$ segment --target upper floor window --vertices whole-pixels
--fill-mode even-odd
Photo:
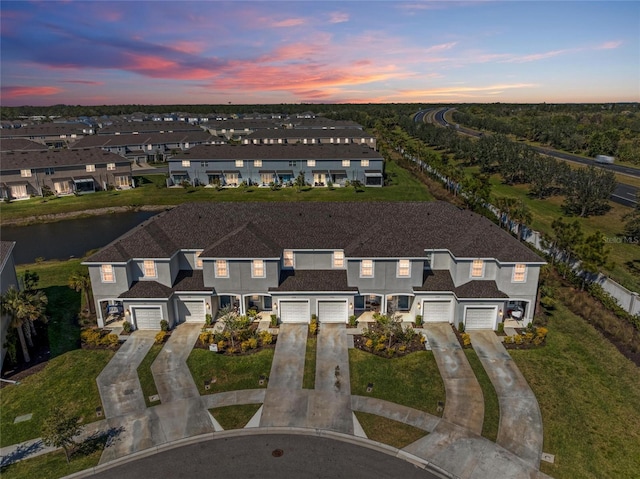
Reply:
[[[228,264],[227,260],[216,260],[215,267],[215,276],[218,278],[228,278],[229,276]]]
[[[95,165],[93,164],[90,164],[86,165],[86,172],[95,172]]]
[[[362,159],[361,162],[361,166],[364,167],[369,167],[369,160],[367,159]]]
[[[21,171],[21,177],[31,177],[32,175],[32,170],[30,169],[24,169],[22,170]]]
[[[471,272],[471,277],[475,278],[479,278],[484,276],[484,261],[480,259],[474,259],[473,262]]]
[[[265,277],[265,274],[264,261],[260,259],[256,259],[252,261],[252,277],[257,278],[261,278]]]
[[[244,161],[240,159],[236,159],[238,160],[235,160],[235,166],[238,167],[243,167],[244,163]]]
[[[411,273],[411,264],[409,260],[407,259],[402,259],[398,261],[397,270],[397,276],[400,277],[410,277]]]
[[[289,268],[293,268],[294,266],[294,254],[292,250],[285,250],[283,256],[283,266]]]
[[[340,251],[335,251],[333,254],[333,268],[343,268],[344,266],[344,252]]]
[[[114,163],[108,163],[107,166],[107,170],[115,170],[116,168],[116,164]]]
[[[369,277],[373,277],[374,275],[373,264],[373,260],[365,259],[366,260],[362,260],[360,270],[360,277],[364,278]]]
[[[310,167],[315,167],[316,165],[316,160],[314,159],[311,159],[307,160],[307,166]]]
[[[289,160],[288,164],[290,167],[294,167],[297,166],[297,161],[295,160]]]
[[[190,167],[191,165],[191,164],[190,160],[182,160],[181,163],[182,167]]]
[[[263,164],[262,160],[254,160],[254,167],[262,167],[263,165]]]
[[[208,162],[204,161],[203,161],[200,163],[201,167],[208,167]]]
[[[513,269],[512,282],[524,282],[526,279],[526,265],[524,264],[516,264]]]
[[[101,265],[101,281],[104,283],[110,283],[115,282],[115,277],[113,269],[113,266],[109,264],[103,264],[105,265]]]
[[[343,159],[342,162],[342,166],[345,167],[350,167],[350,160],[346,159]]]
[[[200,257],[202,251],[198,251],[194,253],[195,267],[198,269],[202,269],[203,267],[203,261]]]
[[[151,260],[144,260],[143,265],[143,271],[144,277],[157,277],[156,265],[155,261]]]

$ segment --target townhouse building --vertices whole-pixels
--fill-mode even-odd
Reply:
[[[354,128],[330,129],[318,129],[309,128],[305,129],[282,129],[262,130],[254,132],[245,136],[242,140],[242,144],[294,144],[298,143],[311,145],[322,144],[354,144],[365,145],[375,150],[377,146],[376,137],[361,130]]]
[[[215,317],[220,307],[233,306],[243,315],[252,310],[268,316],[275,314],[281,322],[308,322],[314,313],[321,322],[346,323],[351,315],[359,316],[392,310],[411,322],[420,314],[426,322],[463,323],[467,329],[496,329],[508,311],[517,308],[526,324],[534,317],[539,273],[544,260],[486,218],[443,202],[325,202],[259,203],[202,203],[181,205],[148,220],[86,259],[101,327],[105,324],[110,310],[124,310],[125,318],[138,329],[159,329],[163,319],[176,326],[183,322],[204,322],[208,313]]]
[[[174,185],[178,185],[186,181],[194,185],[211,185],[227,187],[236,187],[243,183],[250,185],[267,186],[273,183],[286,185],[294,181],[299,174],[303,173],[307,182],[313,186],[342,186],[348,181],[359,181],[366,186],[383,186],[384,158],[373,149],[359,144],[296,144],[199,145],[176,155],[169,160],[169,176]]]

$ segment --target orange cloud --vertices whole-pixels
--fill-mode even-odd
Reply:
[[[302,18],[291,18],[289,19],[288,19],[277,21],[271,24],[272,27],[279,28],[285,28],[298,26],[306,24],[306,20]]]
[[[46,96],[58,94],[64,91],[63,89],[51,86],[36,86],[32,87],[28,86],[7,86],[1,88],[2,95],[5,99],[9,99],[24,96]]]
[[[122,66],[123,69],[154,78],[160,78],[190,80],[200,80],[212,77],[212,72],[203,68],[191,68],[185,67],[172,60],[170,60],[157,56],[150,55],[146,56],[128,53],[126,54],[127,60],[126,64]]]

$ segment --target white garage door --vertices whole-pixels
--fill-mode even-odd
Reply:
[[[162,316],[161,308],[157,307],[131,307],[134,322],[137,329],[154,330],[161,330],[160,323]]]
[[[284,323],[308,323],[310,320],[310,309],[308,301],[282,301],[279,303],[280,307],[280,320]]]
[[[488,329],[493,330],[494,328],[496,317],[496,307],[484,308],[476,307],[478,308],[467,308],[465,316],[465,330],[469,330]]]
[[[193,322],[205,322],[205,302],[202,300],[178,300],[178,312],[180,321]]]
[[[451,318],[452,302],[449,300],[445,301],[423,301],[423,318],[424,322],[449,322]]]
[[[320,322],[329,323],[346,323],[348,318],[348,311],[347,302],[343,301],[318,301],[318,318]]]

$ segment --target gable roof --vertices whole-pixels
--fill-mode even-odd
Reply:
[[[45,150],[36,151],[19,151],[3,152],[0,167],[1,171],[6,171],[17,170],[27,168],[39,168],[84,165],[91,164],[100,165],[109,163],[124,164],[130,163],[128,160],[114,153],[109,152],[97,149],[72,149],[50,150]]]
[[[400,257],[424,257],[429,250],[448,250],[458,258],[495,258],[502,262],[519,262],[542,263],[543,259],[486,218],[444,202],[263,202],[259,203],[194,203],[184,204],[153,217],[130,231],[88,258],[86,262],[125,262],[132,258],[168,258],[181,249],[203,249],[202,258],[260,258],[279,257],[284,249],[344,250],[347,257],[391,258]]]

